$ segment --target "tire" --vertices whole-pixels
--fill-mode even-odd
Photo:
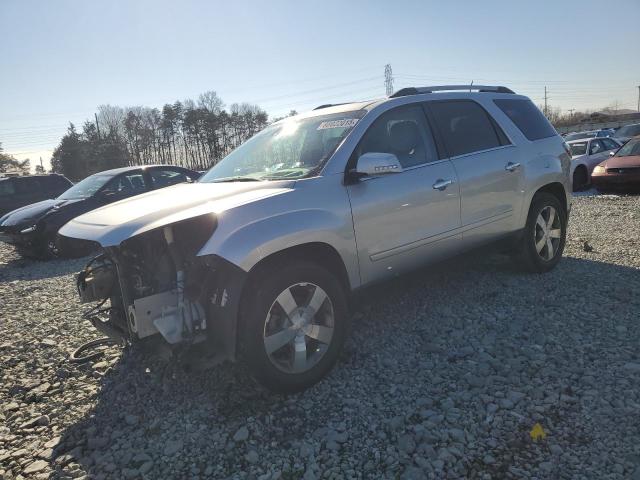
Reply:
[[[268,389],[280,393],[293,393],[307,388],[321,380],[332,368],[337,360],[347,335],[349,319],[345,292],[340,281],[329,271],[315,264],[303,261],[288,264],[273,264],[261,270],[250,283],[243,298],[244,309],[241,313],[240,351],[254,378]]]
[[[40,244],[38,250],[37,257],[41,260],[50,260],[55,259],[60,257],[61,253],[56,243],[55,238],[55,234],[51,235],[45,235]]]
[[[588,184],[589,179],[586,168],[582,166],[578,166],[574,172],[573,177],[573,191],[576,192],[584,190]]]
[[[561,259],[566,241],[567,219],[567,213],[556,196],[546,192],[540,192],[534,196],[529,211],[526,224],[520,239],[516,254],[516,260],[524,270],[536,273],[541,273],[549,271],[555,267]],[[550,209],[555,212],[550,229],[548,223]],[[545,223],[545,228],[538,222],[539,218]],[[551,232],[555,232],[552,236]]]

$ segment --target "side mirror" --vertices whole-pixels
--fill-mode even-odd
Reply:
[[[403,171],[402,167],[399,162],[397,156],[391,153],[386,153],[370,152],[362,155],[358,158],[356,169],[357,174],[369,176],[393,173],[399,173]]]
[[[613,157],[616,153],[618,151],[610,151],[609,154],[610,157]]]

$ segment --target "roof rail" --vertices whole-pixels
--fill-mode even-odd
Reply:
[[[469,85],[442,85],[438,86],[414,87],[403,88],[393,93],[389,98],[394,98],[406,96],[431,93],[441,91],[460,91],[465,90],[483,92],[505,93],[514,94],[515,92],[508,88],[503,86],[470,85]]]
[[[319,106],[314,108],[313,110],[317,110],[335,106],[345,105],[346,104],[350,102],[345,102],[347,103],[328,104],[323,104]]]

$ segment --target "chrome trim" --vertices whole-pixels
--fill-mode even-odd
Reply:
[[[460,227],[455,229],[451,230],[422,239],[387,250],[370,255],[371,261],[375,262],[391,256],[411,250],[433,243],[453,237],[460,233]]]
[[[511,148],[515,148],[516,147],[513,143],[509,145],[505,145],[492,148],[483,150],[476,151],[460,155],[450,157],[449,160],[452,160],[478,154],[483,153],[500,150],[501,149]]]

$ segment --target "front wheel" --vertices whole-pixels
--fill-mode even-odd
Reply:
[[[332,273],[317,265],[305,262],[298,262],[288,265],[277,265],[267,268],[252,281],[244,301],[245,308],[241,320],[241,341],[242,353],[254,377],[270,390],[282,393],[289,393],[302,390],[316,383],[328,373],[336,362],[343,345],[348,328],[347,302],[341,283]]]
[[[528,271],[540,273],[553,269],[561,259],[566,240],[567,214],[557,197],[549,193],[543,192],[534,195],[525,227],[523,231],[516,257],[519,263]]]

